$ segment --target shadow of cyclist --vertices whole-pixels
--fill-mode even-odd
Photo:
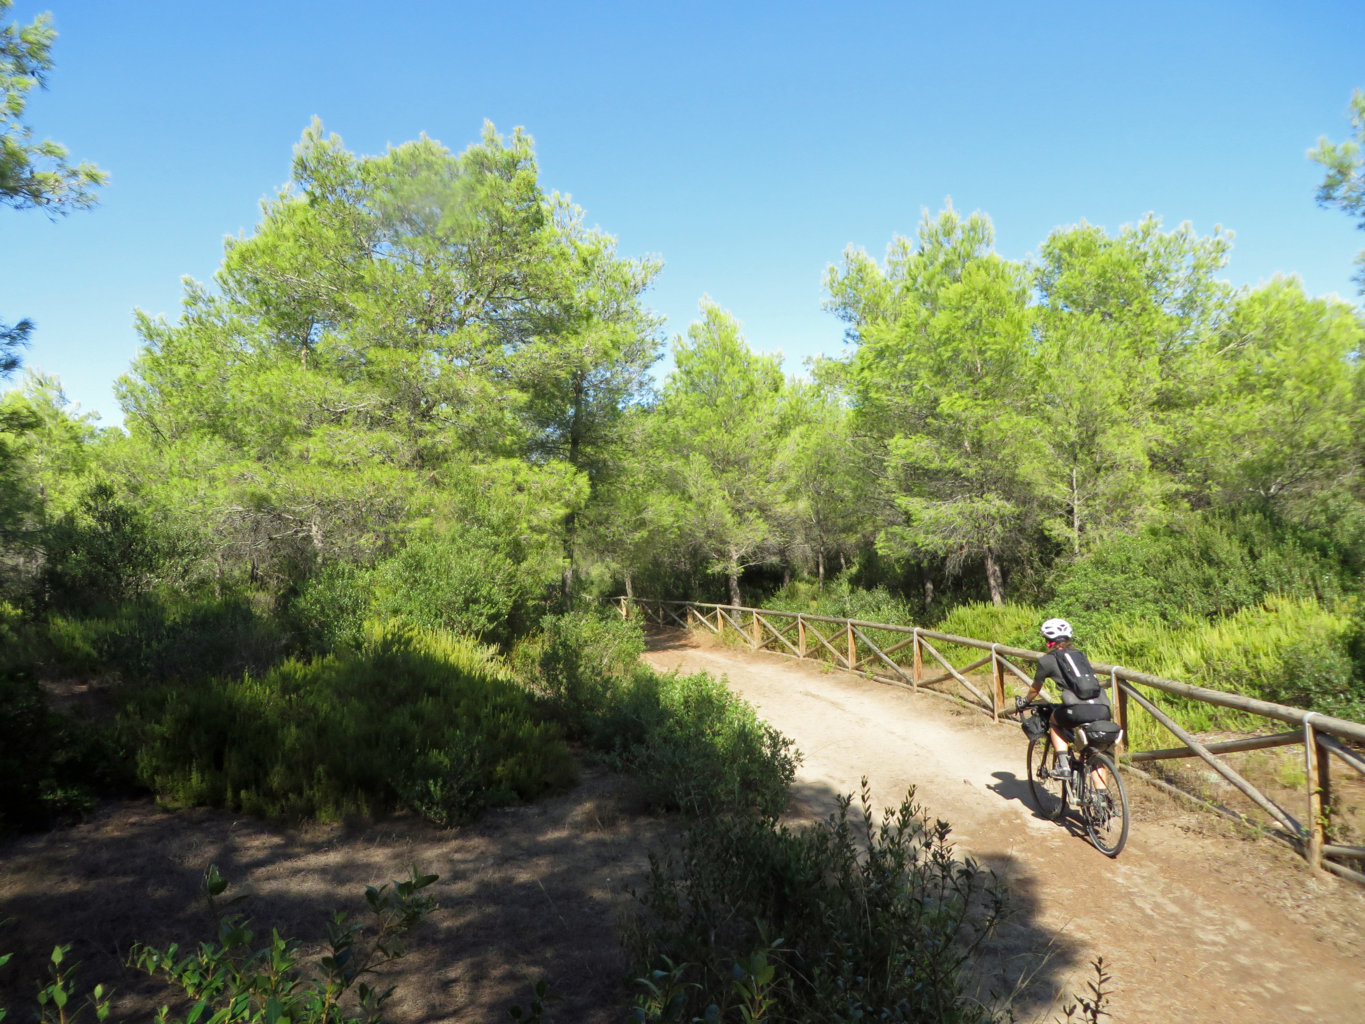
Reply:
[[[1008,801],[1018,801],[1028,808],[1036,819],[1053,820],[1039,811],[1033,796],[1031,784],[1027,778],[1022,778],[1009,771],[992,772],[992,777],[998,781],[986,787]],[[1068,804],[1065,815],[1058,823],[1066,827],[1071,834],[1084,837],[1084,828],[1077,815],[1075,807]]]

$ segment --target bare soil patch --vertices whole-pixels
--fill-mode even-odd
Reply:
[[[122,966],[133,943],[193,945],[214,935],[215,925],[198,893],[203,872],[213,862],[248,900],[239,908],[250,916],[261,941],[276,927],[285,935],[320,942],[334,909],[365,918],[364,887],[406,877],[411,866],[442,876],[430,889],[440,906],[412,935],[407,956],[386,969],[386,983],[396,985],[389,1018],[401,1022],[474,1022],[508,1020],[508,1007],[529,1007],[536,981],[546,979],[555,995],[554,1016],[563,1021],[603,1022],[620,1020],[627,964],[618,941],[617,918],[635,905],[630,891],[646,876],[648,850],[664,842],[669,824],[639,813],[629,781],[590,767],[573,793],[533,805],[494,811],[475,825],[443,832],[409,817],[361,826],[331,825],[285,830],[211,810],[161,811],[149,801],[112,802],[86,823],[0,845],[0,919],[14,919],[0,931],[0,948],[17,954],[0,973],[0,1004],[10,1007],[12,1021],[28,1020],[34,988],[54,944],[70,942],[81,980],[110,984],[117,990],[112,1020],[147,1020],[170,993],[152,979]]]

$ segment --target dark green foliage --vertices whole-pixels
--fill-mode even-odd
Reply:
[[[957,859],[948,841],[949,825],[924,818],[909,793],[898,809],[875,822],[865,782],[858,814],[850,821],[851,797],[842,798],[838,814],[819,826],[798,831],[746,817],[722,817],[698,822],[676,855],[651,859],[651,880],[640,899],[644,909],[628,936],[628,947],[646,984],[635,1015],[638,1020],[694,1020],[716,1007],[706,1019],[760,1019],[743,1013],[761,1004],[771,1020],[987,1022],[992,1013],[963,997],[963,969],[1003,912],[1004,896],[993,875],[970,860]]]
[[[549,707],[577,734],[589,733],[607,706],[611,695],[635,673],[639,656],[645,649],[644,636],[638,624],[624,618],[614,611],[597,607],[543,617],[539,634],[520,645],[515,656],[523,674],[530,673],[533,687],[546,698]]]
[[[221,674],[238,674],[248,669],[260,671],[277,661],[287,650],[289,639],[280,621],[257,611],[246,597],[189,597],[170,592],[127,602],[103,614],[80,617],[53,616],[48,621],[45,659],[53,671],[72,673],[115,674],[129,682],[199,679]]]
[[[140,507],[119,496],[111,483],[96,483],[80,500],[76,510],[65,514],[43,532],[43,567],[36,581],[36,600],[41,608],[61,612],[85,613],[114,606],[150,590],[177,560],[179,553],[170,539],[163,537]]]
[[[106,731],[51,709],[40,684],[27,672],[17,669],[0,672],[0,789],[0,832],[40,827],[88,812],[99,796],[124,782],[119,770],[120,760]]]
[[[340,648],[358,649],[364,641],[364,623],[370,608],[372,589],[372,573],[363,567],[347,562],[334,562],[325,566],[301,587],[288,606],[287,615],[295,630],[299,645],[304,651],[314,654],[325,654]]]
[[[1350,645],[1343,645],[1337,637],[1307,636],[1283,650],[1281,655],[1283,670],[1265,693],[1266,699],[1339,717],[1365,721],[1365,680],[1358,660],[1352,661]]]
[[[651,807],[701,815],[745,810],[774,818],[785,809],[799,756],[788,739],[758,718],[753,708],[708,674],[660,676],[636,661],[645,644],[638,625],[621,618],[613,609],[597,609],[545,617],[540,635],[517,651],[523,679],[540,695],[550,713],[565,723],[571,734],[637,780]]]
[[[789,738],[758,718],[752,707],[708,674],[662,676],[643,669],[634,673],[616,692],[611,706],[599,717],[595,738],[602,749],[610,744],[610,761],[637,779],[652,806],[702,816],[733,812],[755,812],[764,819],[773,820],[787,808],[788,789],[800,759]]]
[[[1114,616],[1153,618],[1175,625],[1207,621],[1262,602],[1269,594],[1333,601],[1341,596],[1347,585],[1337,556],[1315,536],[1253,513],[1237,515],[1190,515],[1163,527],[1152,527],[1133,535],[1118,535],[1082,559],[1061,569],[1056,575],[1053,608],[1064,609],[1069,617],[1097,623]]]
[[[222,806],[277,819],[330,818],[411,808],[442,827],[471,819],[489,807],[530,799],[573,783],[576,769],[558,730],[540,720],[526,694],[503,674],[486,653],[468,643],[428,634],[390,630],[357,652],[342,651],[310,661],[286,660],[262,676],[140,688],[129,694],[124,721],[135,748],[139,777],[164,799],[177,803]]]
[[[374,576],[376,588],[375,611],[380,617],[399,619],[424,629],[444,629],[491,641],[510,640],[513,614],[532,597],[521,567],[494,535],[479,529],[459,529],[445,536],[414,540],[376,568]]]

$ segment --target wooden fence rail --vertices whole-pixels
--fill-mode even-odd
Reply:
[[[1332,766],[1333,758],[1365,777],[1365,759],[1348,744],[1365,744],[1365,724],[1168,679],[1119,666],[1093,662],[1106,687],[1112,687],[1115,718],[1127,735],[1131,700],[1180,741],[1179,748],[1119,752],[1130,765],[1197,756],[1269,818],[1268,830],[1291,842],[1312,866],[1365,885],[1365,873],[1345,864],[1365,861],[1365,848],[1331,842]],[[997,720],[1005,710],[1005,680],[1008,675],[1028,686],[1033,677],[1014,662],[1036,662],[1043,653],[911,626],[739,606],[622,597],[616,601],[623,616],[637,615],[654,625],[737,635],[752,649],[802,659],[813,659],[887,683],[977,706]],[[1240,774],[1220,754],[1303,743],[1307,802],[1302,823]],[[1287,723],[1297,728],[1266,735],[1205,744],[1180,727],[1156,702],[1160,692]],[[940,650],[945,644],[986,652],[956,668]],[[1214,809],[1244,821],[1251,818],[1201,799]],[[967,674],[988,671],[990,682],[972,681]]]

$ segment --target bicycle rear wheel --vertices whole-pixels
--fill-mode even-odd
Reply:
[[[1036,808],[1045,817],[1051,820],[1059,820],[1064,816],[1067,805],[1066,787],[1063,780],[1051,778],[1047,772],[1055,766],[1055,753],[1048,732],[1044,733],[1030,742],[1027,754],[1028,777],[1031,785]]]
[[[1129,828],[1129,807],[1123,783],[1113,760],[1106,754],[1095,753],[1088,757],[1082,779],[1082,790],[1079,798],[1081,817],[1088,836],[1096,848],[1110,857],[1116,857],[1125,845]],[[1103,781],[1103,789],[1097,785],[1097,778]]]

